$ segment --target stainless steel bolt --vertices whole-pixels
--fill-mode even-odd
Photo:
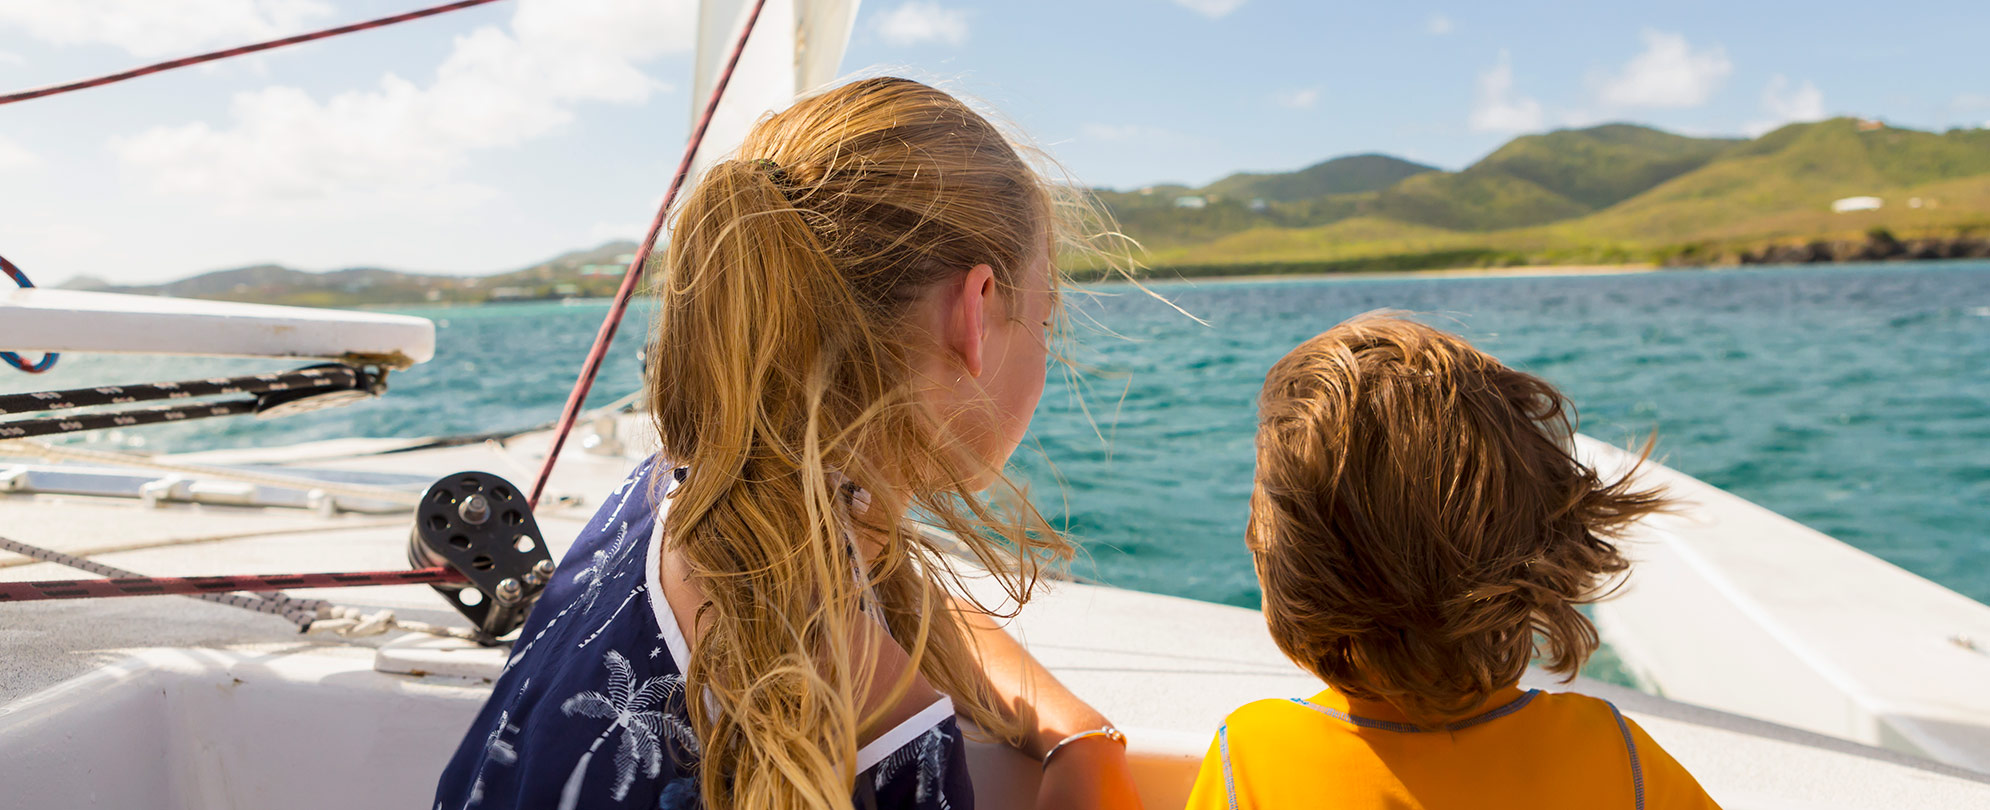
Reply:
[[[538,561],[533,568],[531,573],[539,577],[544,580],[550,580],[555,572],[555,563],[549,559]]]
[[[472,494],[463,499],[458,511],[463,521],[473,525],[480,525],[488,520],[491,512],[490,505],[486,497],[481,494]]]
[[[498,583],[495,589],[497,600],[508,603],[516,601],[522,596],[523,588],[518,579],[506,578]]]

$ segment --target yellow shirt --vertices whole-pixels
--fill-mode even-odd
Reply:
[[[1266,700],[1247,705],[1228,716],[1206,757],[1188,805],[1191,810],[1330,808],[1349,810],[1446,810],[1450,808],[1616,808],[1631,810],[1718,807],[1684,768],[1609,703],[1588,696],[1509,689],[1490,697],[1483,712],[1439,730],[1422,731],[1386,705],[1360,700],[1357,707],[1331,689],[1306,700]]]

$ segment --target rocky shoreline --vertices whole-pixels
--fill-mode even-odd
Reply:
[[[1812,240],[1807,242],[1771,244],[1724,255],[1712,255],[1683,252],[1664,263],[1669,266],[1699,266],[1719,264],[1790,264],[1903,260],[1990,259],[1990,237],[1971,235],[1898,239],[1885,229],[1874,229],[1862,240]]]

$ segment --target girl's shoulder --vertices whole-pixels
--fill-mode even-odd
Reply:
[[[681,480],[681,472],[655,456],[637,467],[605,500],[577,537],[514,643],[514,651],[491,696],[442,776],[437,795],[438,808],[691,808],[700,806],[697,763],[702,751],[690,725],[683,669],[690,652],[654,572],[660,570],[662,498]],[[962,735],[950,700],[943,698],[858,751],[857,806],[886,810],[970,810],[973,806]]]
[[[854,805],[860,810],[973,810],[974,796],[968,769],[964,740],[950,700],[934,705],[943,708],[943,716],[936,716],[933,708],[907,721],[859,750],[859,773]]]
[[[698,744],[689,724],[679,660],[651,605],[655,503],[671,482],[658,479],[659,458],[640,464],[607,498],[577,536],[513,644],[513,651],[485,706],[439,781],[437,803],[439,807],[489,808],[622,806],[634,794],[648,794],[640,806],[656,807],[666,788],[693,772]]]

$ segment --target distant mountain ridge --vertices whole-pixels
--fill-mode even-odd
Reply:
[[[1623,122],[1517,137],[1461,171],[1453,172],[1374,152],[1334,158],[1291,172],[1241,172],[1198,188],[1164,183],[1133,191],[1094,190],[1123,229],[1147,248],[1142,261],[1159,271],[1184,275],[1410,269],[1470,265],[1649,262],[1694,264],[1871,256],[1957,257],[1979,255],[1990,243],[1990,128],[1925,133],[1852,117],[1789,125],[1754,139],[1687,136]],[[468,277],[363,268],[311,273],[270,264],[235,268],[156,285],[117,286],[78,277],[62,286],[133,293],[328,306],[431,302],[446,303],[609,295],[637,245],[619,240],[492,276]],[[1881,209],[1834,213],[1832,201],[1857,196],[1881,197]]]
[[[1630,124],[1613,124],[1518,137],[1461,172],[1427,175],[1383,191],[1374,213],[1408,222],[1465,230],[1484,230],[1541,224],[1571,218],[1606,208],[1702,166],[1739,141],[1735,139],[1695,138]]]
[[[1126,232],[1147,247],[1146,264],[1188,274],[1410,268],[1467,264],[1642,262],[1734,263],[1751,256],[1800,255],[1777,247],[1826,241],[1936,240],[1951,247],[1924,246],[1901,255],[1972,255],[1979,234],[1990,233],[1990,129],[1961,129],[1932,133],[1892,127],[1871,120],[1842,118],[1786,126],[1755,139],[1696,137],[1623,123],[1519,136],[1463,170],[1413,172],[1378,190],[1273,199],[1262,188],[1306,188],[1301,173],[1236,175],[1201,188],[1155,187],[1134,192],[1099,192]],[[1856,196],[1883,197],[1880,210],[1834,213],[1833,201]],[[1848,252],[1811,249],[1807,255],[1840,255]]]
[[[596,247],[565,253],[522,269],[485,276],[426,274],[365,267],[313,272],[269,264],[213,271],[166,283],[147,285],[114,285],[93,277],[78,277],[58,286],[64,288],[148,295],[324,306],[349,306],[371,304],[429,302],[446,303],[606,295],[619,286],[621,271],[638,245],[628,241],[612,241]]]
[[[1236,173],[1201,188],[1203,194],[1287,202],[1329,195],[1380,191],[1413,176],[1439,170],[1434,167],[1382,154],[1370,153],[1334,158],[1293,172],[1279,173]]]

